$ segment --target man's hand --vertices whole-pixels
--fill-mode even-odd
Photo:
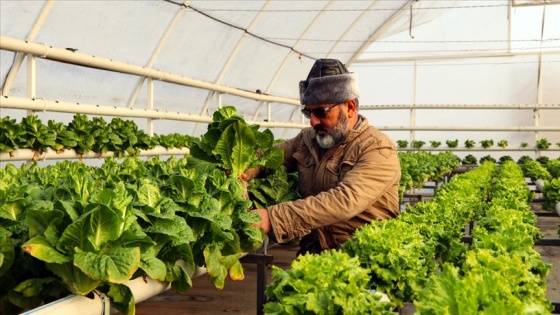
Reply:
[[[252,224],[253,227],[264,229],[263,230],[266,235],[272,231],[272,227],[270,221],[267,209],[256,209],[254,210],[250,210],[253,212],[257,212],[261,217],[261,222]]]
[[[256,168],[250,168],[246,170],[245,171],[244,173],[240,175],[240,179],[245,181],[249,181],[254,178],[259,176],[260,171],[261,171],[259,167],[254,167]]]

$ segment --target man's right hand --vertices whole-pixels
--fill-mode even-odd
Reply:
[[[252,224],[253,227],[264,229],[263,230],[266,235],[272,231],[272,227],[270,221],[269,215],[267,209],[256,209],[254,210],[250,210],[253,212],[257,212],[261,217],[261,221],[257,223]]]

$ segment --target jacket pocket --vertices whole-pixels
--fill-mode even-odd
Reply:
[[[327,168],[331,173],[337,177],[339,181],[343,179],[348,172],[353,168],[356,162],[355,160],[350,160],[346,159],[348,160],[336,161],[330,161],[328,164]]]
[[[316,180],[316,165],[315,161],[309,152],[300,151],[296,151],[292,156],[297,160],[298,166],[298,175],[299,187],[300,193],[304,196],[309,196],[314,194],[314,191],[312,189]]]

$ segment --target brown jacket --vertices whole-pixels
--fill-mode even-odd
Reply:
[[[285,153],[284,162],[290,172],[299,171],[299,191],[305,198],[268,207],[271,223],[277,240],[281,243],[312,233],[319,241],[322,249],[336,248],[352,236],[356,228],[375,219],[380,220],[395,217],[399,214],[398,189],[401,172],[396,146],[390,138],[369,124],[366,118],[362,116],[362,123],[351,131],[345,142],[327,151],[321,159],[320,153],[323,149],[318,145],[312,128],[306,128],[294,138],[280,144]]]

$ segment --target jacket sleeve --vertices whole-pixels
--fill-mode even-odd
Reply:
[[[300,237],[307,234],[313,229],[347,220],[359,214],[376,201],[393,186],[399,182],[401,174],[398,153],[387,137],[379,141],[375,141],[363,149],[352,169],[348,171],[342,180],[336,187],[309,197],[291,202],[282,203],[268,208],[270,220],[278,242],[286,242],[296,237]]]

